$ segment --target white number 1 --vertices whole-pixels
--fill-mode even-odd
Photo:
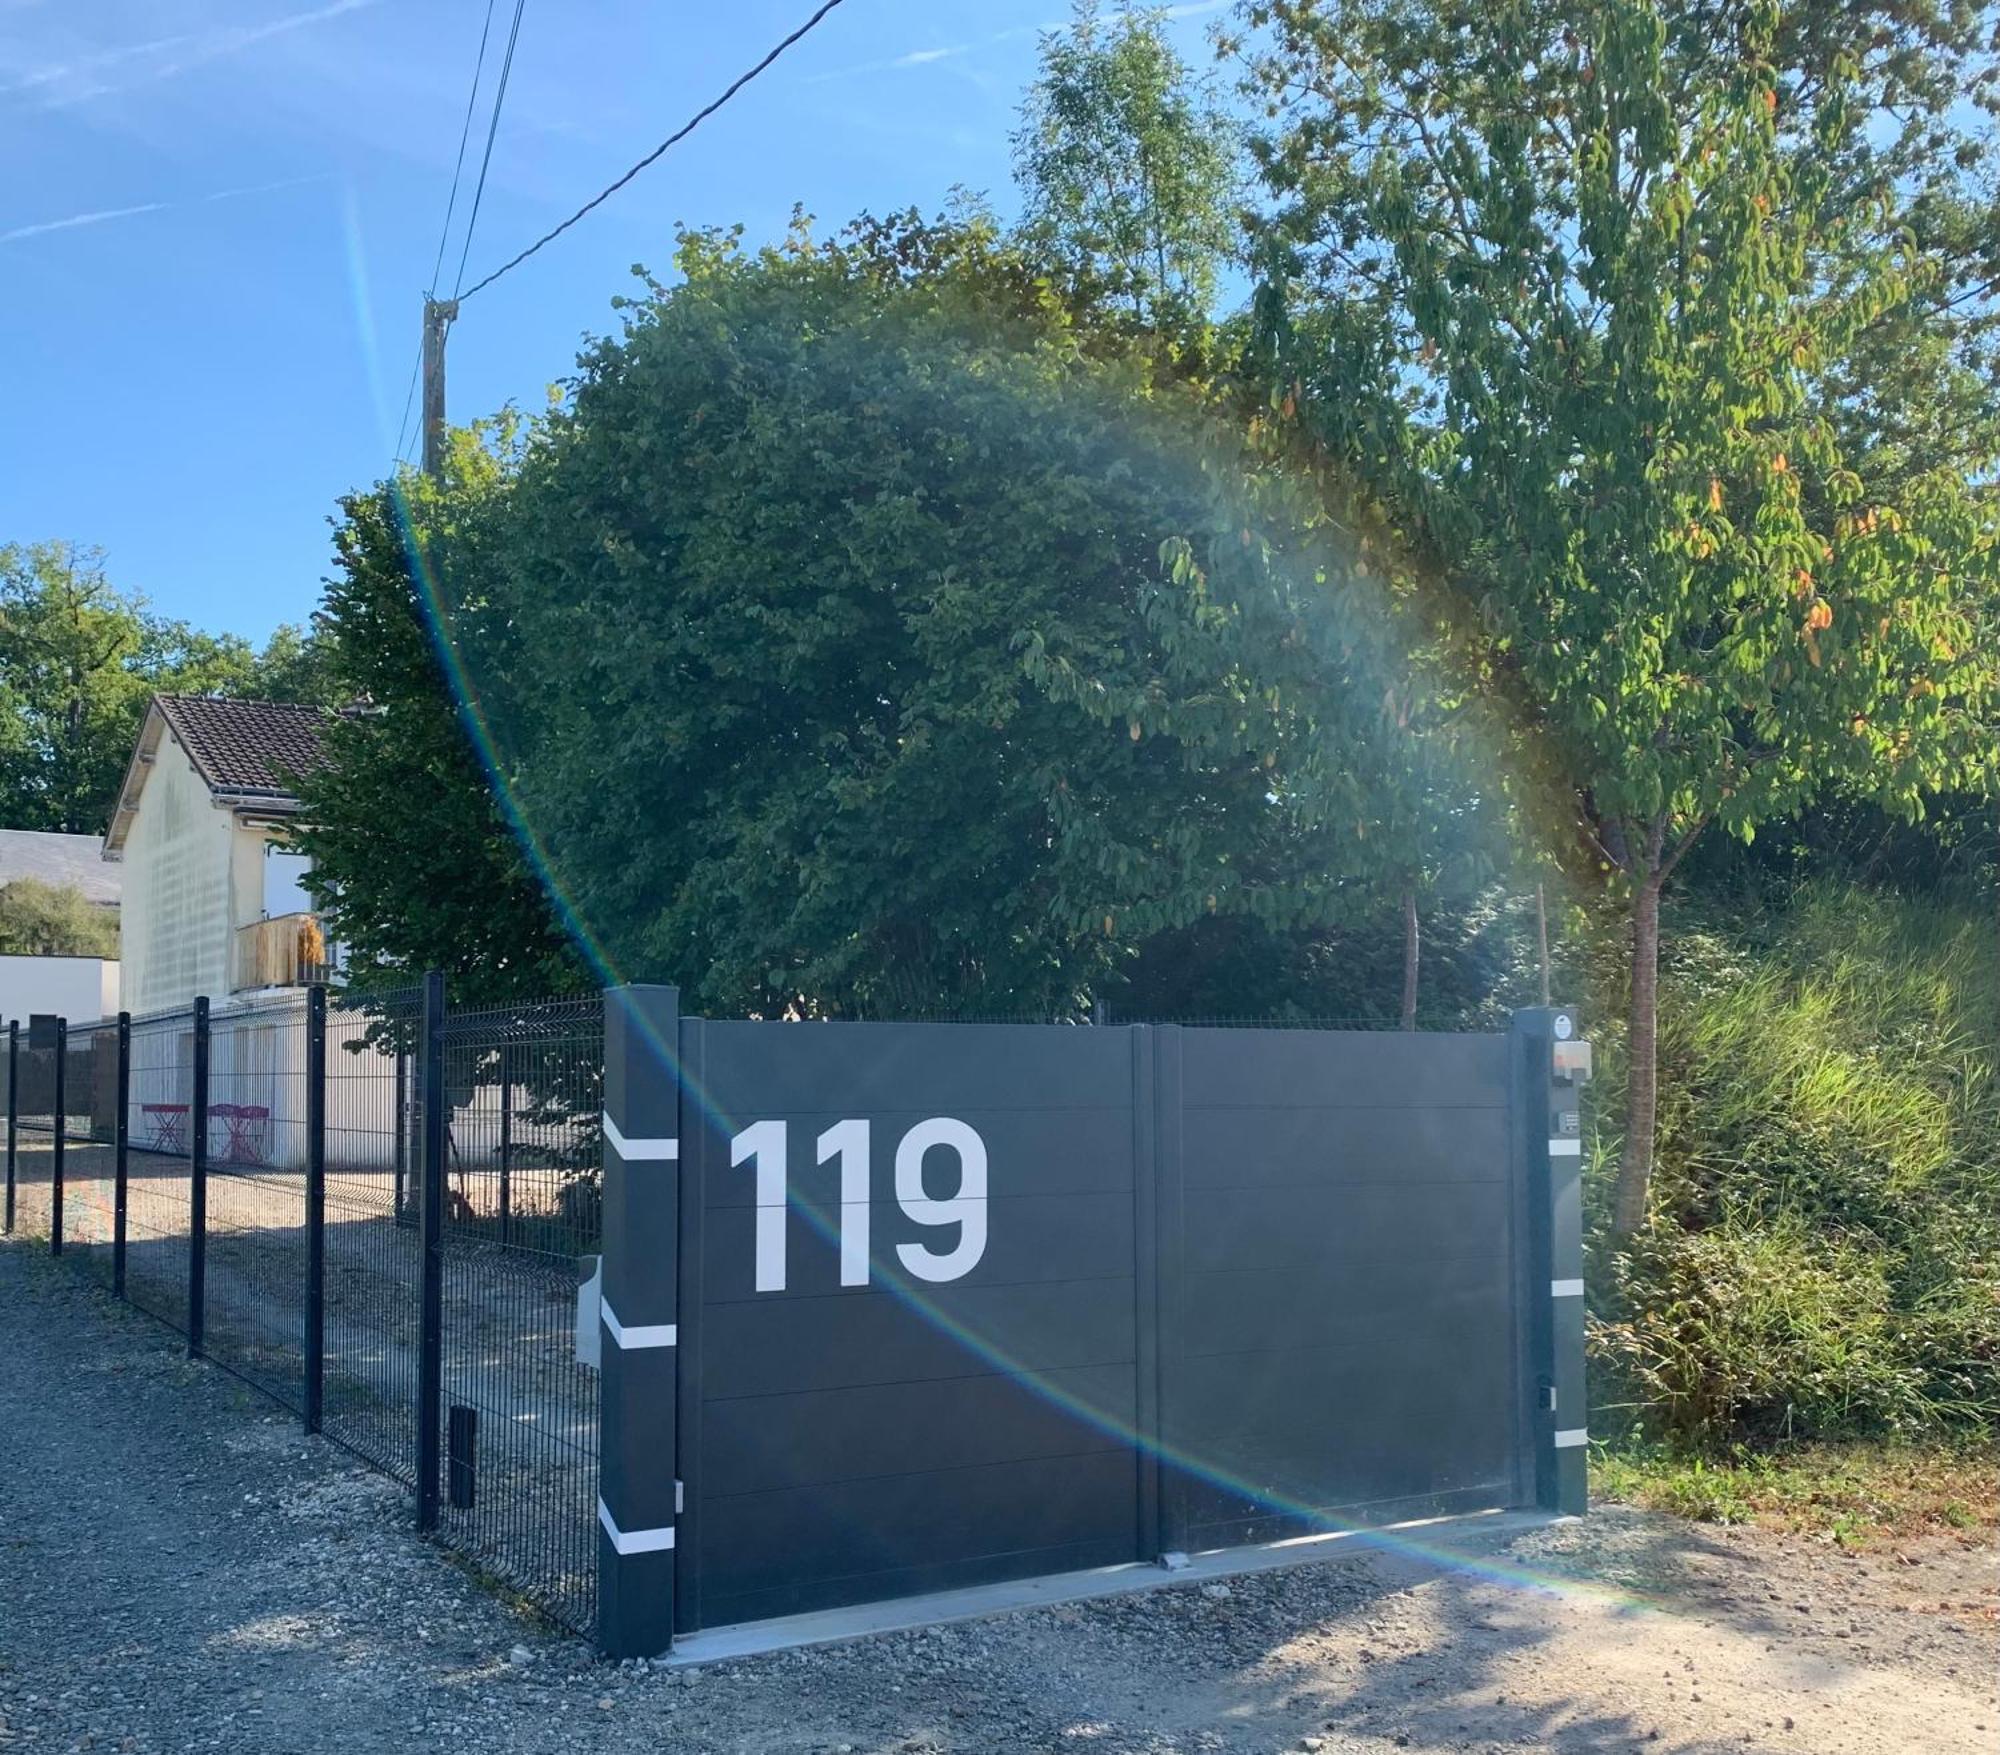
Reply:
[[[818,1136],[818,1163],[823,1165],[836,1155],[840,1162],[840,1283],[844,1286],[866,1285],[869,1278],[870,1125],[864,1118],[840,1121]]]
[[[786,1278],[785,1226],[787,1193],[786,1126],[782,1121],[764,1121],[743,1130],[732,1139],[732,1167],[741,1166],[747,1159],[754,1162],[755,1184],[755,1289],[761,1291],[784,1290]]]
[[[982,1258],[987,1239],[987,1153],[982,1139],[970,1125],[950,1117],[935,1117],[914,1125],[897,1145],[894,1173],[897,1201],[909,1220],[927,1227],[958,1226],[960,1235],[953,1249],[940,1253],[918,1243],[899,1244],[896,1254],[908,1273],[935,1284],[964,1277]],[[743,1128],[731,1140],[731,1167],[752,1166],[755,1180],[754,1290],[784,1291],[787,1277],[787,1123],[770,1119]],[[871,1123],[857,1118],[839,1121],[817,1136],[817,1164],[839,1163],[840,1285],[859,1286],[869,1283]],[[924,1161],[933,1149],[950,1149],[959,1160],[958,1188],[952,1196],[934,1198],[925,1191]]]

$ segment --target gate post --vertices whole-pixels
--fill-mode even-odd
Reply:
[[[17,1161],[19,1048],[19,1021],[10,1021],[8,1025],[8,1069],[6,1111],[4,1222],[0,1228],[11,1235],[15,1222]]]
[[[117,1015],[116,1038],[115,1098],[117,1109],[114,1125],[113,1274],[113,1295],[124,1298],[126,1286],[129,1185],[129,1116],[130,1092],[131,1013],[121,1010]]]
[[[662,986],[625,986],[606,991],[600,1321],[600,1425],[597,1637],[601,1652],[610,1657],[660,1656],[671,1647],[674,1627],[675,1542],[680,1486],[676,1480],[680,1085],[678,990]]]
[[[50,1209],[50,1254],[59,1257],[63,1247],[65,1157],[67,1111],[68,1020],[59,1016],[54,1023],[53,1097]]]
[[[206,1237],[210,1062],[210,1005],[206,995],[194,999],[189,1149],[190,1167],[189,1269],[188,1284],[188,1357],[201,1356],[205,1331]]]
[[[1580,1098],[1591,1071],[1591,1045],[1576,1039],[1575,1012],[1563,1007],[1535,1007],[1516,1012],[1513,1019],[1517,1095],[1515,1123],[1526,1153],[1529,1232],[1529,1332],[1535,1396],[1533,1419],[1535,1497],[1540,1508],[1580,1516],[1587,1508],[1587,1408],[1582,1230]]]

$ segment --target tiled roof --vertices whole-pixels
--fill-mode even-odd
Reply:
[[[318,708],[266,702],[161,694],[153,700],[203,778],[217,792],[267,797],[274,802],[297,803],[291,776],[310,772],[322,762],[321,734],[327,715]]]
[[[80,891],[89,902],[115,907],[122,894],[122,873],[116,865],[104,863],[99,836],[23,830],[0,830],[0,886],[21,878],[33,878],[55,886]]]

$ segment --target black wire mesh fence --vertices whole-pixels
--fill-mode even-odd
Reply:
[[[603,1051],[603,1004],[593,999],[457,1014],[446,1021],[443,1045],[448,1184],[442,1231],[446,1489],[440,1525],[453,1545],[532,1597],[559,1621],[583,1630],[595,1616],[598,1376],[580,1360],[576,1328],[579,1288],[591,1275],[600,1245],[599,1173]]]
[[[209,1357],[297,1412],[304,1409],[307,1280],[305,1063],[307,1038],[306,993],[297,989],[280,1002],[214,1013],[210,1019],[207,1126],[204,1350]]]
[[[360,1002],[331,998],[326,1028],[325,1347],[323,1432],[406,1486],[416,1485],[416,1429],[419,1373],[421,1250],[418,1228],[413,1094],[420,1011],[418,991],[403,990]]]
[[[132,1304],[181,1333],[187,1333],[192,1219],[190,1140],[194,1091],[194,1019],[191,1013],[171,1013],[134,1019],[130,1028],[128,1087],[128,1142],[125,1295]]]
[[[110,1283],[117,1277],[119,1131],[125,1135],[124,1295],[183,1335],[197,1351],[297,1412],[363,1460],[417,1490],[426,1452],[425,1357],[436,1371],[437,1494],[418,1493],[420,1520],[435,1503],[439,1537],[575,1630],[589,1630],[595,1611],[598,1398],[595,1368],[580,1361],[578,1296],[598,1253],[603,1010],[597,998],[425,1017],[420,991],[329,998],[317,1044],[312,997],[303,990],[255,1005],[130,1019],[121,1056],[119,1023],[72,1026],[63,1045],[21,1031],[8,1067],[15,1236],[49,1239],[59,1143],[62,1251]],[[435,1198],[440,1320],[425,1332],[425,1180]],[[427,1064],[443,1091],[442,1156],[426,1165],[421,1097]],[[312,1223],[315,1165],[322,1190],[317,1254]]]
[[[70,1026],[66,1041],[62,1227],[64,1252],[107,1285],[112,1281],[115,1220],[115,1179],[119,1041],[116,1021]]]

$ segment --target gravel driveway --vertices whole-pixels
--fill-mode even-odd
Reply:
[[[409,1749],[781,1755],[987,1755],[991,1752],[1598,1750],[1982,1751],[2000,1749],[2000,1552],[1991,1535],[1864,1556],[1743,1532],[1713,1532],[1611,1508],[1578,1525],[1456,1538],[1459,1555],[1361,1551],[1224,1585],[1188,1586],[691,1672],[596,1664],[580,1644],[539,1633],[409,1530],[405,1498],[214,1369],[185,1363],[176,1339],[20,1245],[0,1244],[0,1750],[253,1751],[258,1755]]]

